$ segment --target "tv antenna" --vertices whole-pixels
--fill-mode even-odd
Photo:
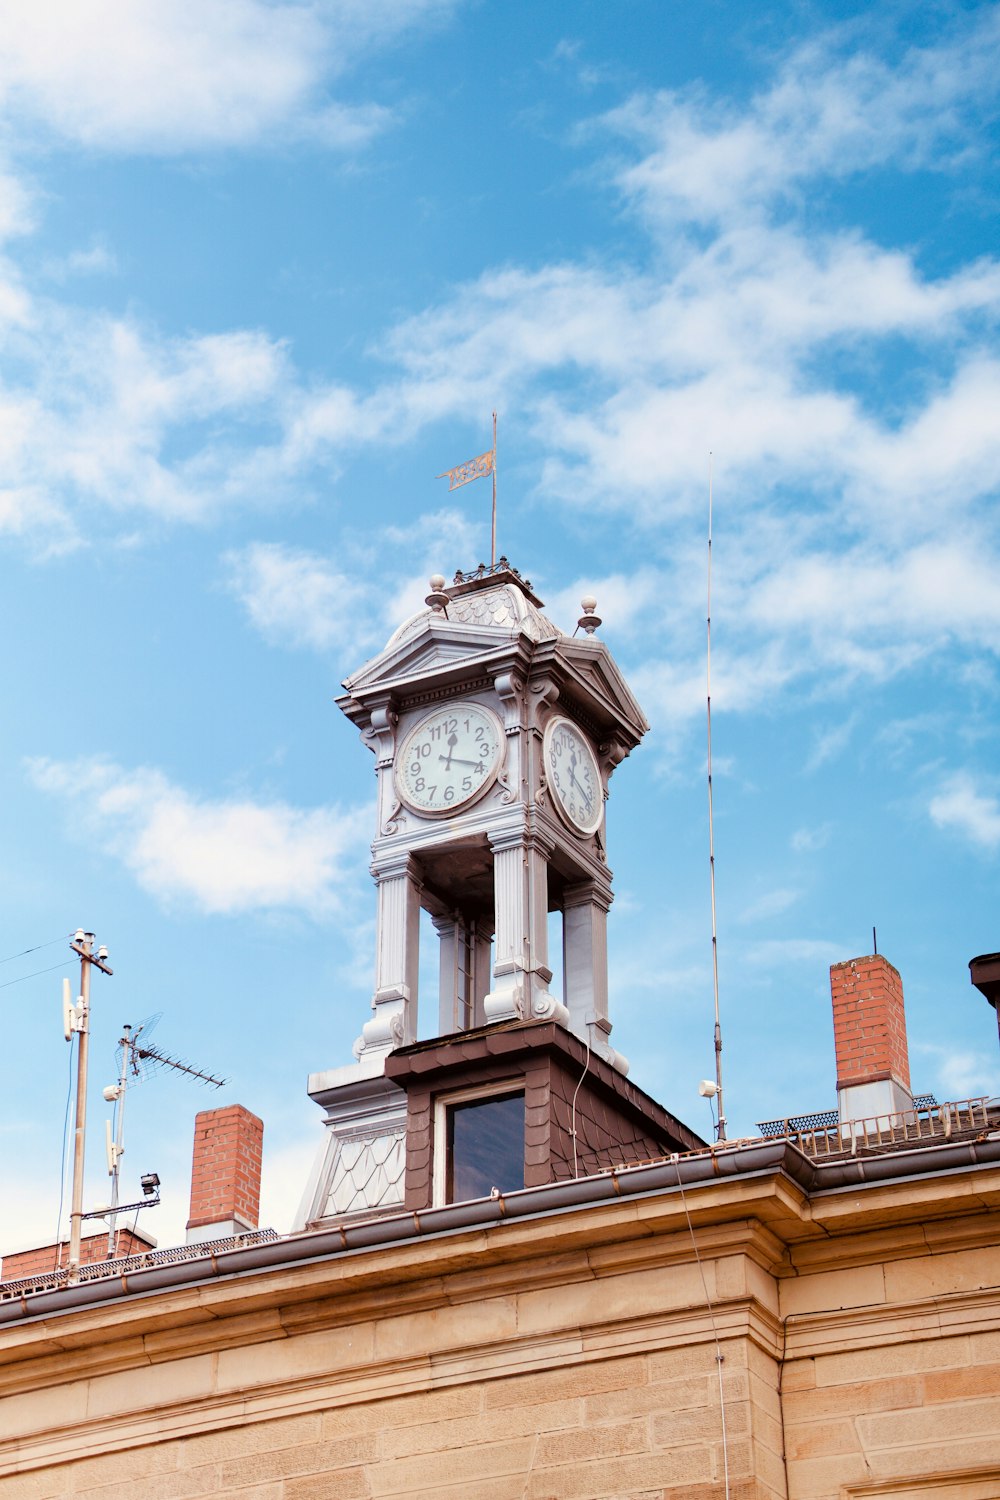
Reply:
[[[115,1126],[106,1118],[106,1146],[108,1173],[112,1180],[110,1208],[93,1216],[105,1217],[109,1225],[107,1255],[111,1259],[116,1251],[117,1220],[123,1214],[143,1208],[157,1206],[160,1200],[158,1195],[159,1179],[156,1173],[147,1173],[141,1179],[144,1197],[139,1203],[119,1205],[121,1159],[124,1153],[124,1121],[127,1090],[161,1067],[185,1074],[212,1087],[221,1088],[228,1082],[149,1045],[149,1038],[163,1014],[155,1013],[133,1028],[129,1023],[124,1024],[118,1052],[119,1064],[118,1082],[103,1088],[104,1100],[115,1105]]]

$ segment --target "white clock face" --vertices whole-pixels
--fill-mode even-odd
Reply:
[[[406,736],[396,753],[394,771],[397,794],[408,807],[422,814],[447,815],[474,802],[492,786],[501,767],[505,743],[502,726],[494,713],[478,704],[457,703],[433,712],[418,723]]]
[[[597,831],[603,815],[603,790],[599,768],[591,747],[582,733],[571,721],[563,717],[551,719],[546,728],[543,740],[543,755],[547,782],[556,806],[573,830],[588,835]]]

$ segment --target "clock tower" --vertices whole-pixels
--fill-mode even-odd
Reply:
[[[392,1078],[410,1055],[465,1038],[466,1048],[497,1046],[497,1032],[521,1046],[542,1027],[546,1047],[576,1048],[614,1093],[639,1094],[624,1078],[629,1064],[612,1046],[608,1004],[606,924],[613,888],[605,851],[605,809],[611,775],[649,727],[596,628],[600,623],[590,598],[573,635],[564,634],[546,616],[529,582],[502,557],[496,566],[432,579],[425,608],[396,629],[383,651],[346,679],[338,704],[376,757],[376,825],[371,868],[377,890],[375,982],[370,1014],[354,1043],[354,1063],[311,1076],[309,1094],[326,1109],[327,1134],[299,1213],[302,1227],[360,1214],[399,1211],[414,1164],[408,1161],[406,1085]],[[430,915],[438,947],[436,1019],[420,1028],[435,1039],[418,1040],[418,982],[421,909]],[[553,993],[549,948],[549,915],[562,915],[562,986]]]

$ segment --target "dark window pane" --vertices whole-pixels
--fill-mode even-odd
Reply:
[[[507,1193],[524,1187],[524,1097],[522,1093],[476,1099],[451,1106],[447,1111],[447,1198],[451,1203],[490,1196],[493,1186]]]

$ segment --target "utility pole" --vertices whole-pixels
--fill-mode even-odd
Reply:
[[[102,946],[94,953],[94,934],[78,929],[70,945],[81,959],[80,998],[73,1027],[79,1037],[77,1072],[72,1205],[70,1220],[70,1240],[67,1283],[74,1284],[79,1278],[82,1221],[87,1094],[87,1073],[89,1038],[90,970],[93,965],[109,976],[114,973],[107,963],[107,949]]]

